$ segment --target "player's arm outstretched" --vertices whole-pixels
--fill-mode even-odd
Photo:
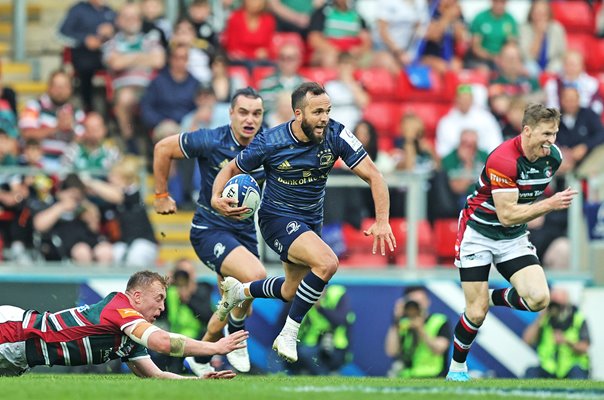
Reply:
[[[178,379],[233,379],[237,374],[231,370],[225,370],[205,373],[202,377],[190,376],[183,376],[170,372],[161,370],[150,358],[142,358],[127,362],[128,366],[135,375],[142,378]]]
[[[137,343],[149,349],[159,353],[176,357],[199,356],[204,356],[218,354],[226,354],[234,350],[245,347],[245,343],[241,343],[248,338],[248,331],[240,331],[227,336],[216,342],[207,342],[193,339],[177,334],[165,331],[155,326],[148,322],[141,322],[135,325],[129,326],[123,332]],[[143,358],[129,362],[134,366],[133,372],[138,376],[143,377],[172,378],[180,378],[179,375],[167,373],[160,370],[150,359],[146,363]],[[209,376],[204,376],[207,378],[221,378],[232,377],[227,373]]]
[[[237,199],[222,197],[222,192],[229,179],[236,175],[244,173],[237,165],[234,158],[218,172],[213,184],[212,191],[211,205],[219,214],[232,218],[241,218],[241,215],[248,210],[246,206],[238,207],[233,206],[238,203]]]
[[[577,195],[577,191],[569,187],[563,191],[556,193],[552,196],[543,200],[530,204],[518,204],[519,192],[515,190],[496,191],[492,193],[494,203],[498,219],[503,226],[510,226],[528,223],[529,221],[553,211],[567,209],[570,205],[573,198]]]
[[[153,165],[155,196],[153,205],[157,214],[171,214],[175,213],[177,209],[175,201],[169,196],[168,189],[168,182],[170,171],[170,166],[173,159],[181,159],[185,158],[179,143],[180,135],[172,135],[161,140],[154,146]]]
[[[396,241],[389,223],[389,194],[387,185],[382,175],[376,167],[372,160],[367,156],[357,165],[351,170],[358,176],[368,183],[370,187],[375,206],[376,221],[363,233],[368,236],[373,235],[374,239],[372,252],[375,254],[379,243],[381,255],[385,255],[386,245],[392,252],[396,246]]]

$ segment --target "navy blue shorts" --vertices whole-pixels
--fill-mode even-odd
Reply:
[[[288,260],[288,251],[292,243],[302,234],[308,231],[312,231],[320,236],[322,224],[308,224],[295,217],[283,217],[261,218],[259,223],[261,232],[264,239],[268,246],[272,249],[279,255],[281,260],[285,262],[292,262]]]
[[[243,246],[255,256],[259,258],[257,239],[255,232],[252,233],[244,231],[235,233],[231,231],[214,228],[202,229],[192,227],[190,231],[190,241],[199,259],[208,267],[220,275],[221,265],[228,254],[239,246]]]

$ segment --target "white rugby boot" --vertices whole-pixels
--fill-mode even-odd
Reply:
[[[218,303],[216,312],[220,321],[224,321],[232,309],[247,299],[243,295],[243,284],[233,277],[227,277],[221,282],[221,286],[223,293],[220,302]]]

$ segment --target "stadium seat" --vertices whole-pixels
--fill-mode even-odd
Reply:
[[[588,72],[593,74],[601,72],[604,72],[604,39],[594,39],[590,48],[590,51],[585,55],[586,61],[586,68]]]
[[[396,85],[395,80],[392,75],[388,70],[381,68],[371,68],[367,69],[360,69],[356,71],[355,76],[365,89],[372,99],[377,100],[391,100],[394,96]]]
[[[396,123],[395,128],[395,133],[400,134],[400,126],[399,122],[405,113],[415,113],[421,118],[425,125],[426,132],[425,133],[427,138],[430,139],[434,138],[437,124],[439,120],[448,112],[451,107],[450,105],[437,102],[405,102],[399,106],[395,118]]]
[[[397,111],[397,104],[390,102],[373,102],[366,106],[363,112],[363,118],[372,123],[376,129],[379,135],[389,137],[394,137],[397,130],[398,121],[396,121]]]
[[[368,268],[366,269],[375,268],[383,268],[387,267],[388,263],[388,258],[377,254],[372,254],[370,250],[365,252],[357,252],[353,253],[341,258],[340,265],[344,268]]]
[[[338,78],[338,70],[331,68],[311,67],[301,68],[299,74],[310,81],[318,82],[323,85],[328,81],[333,80]]]
[[[252,83],[253,87],[258,88],[259,90],[261,81],[268,76],[274,73],[276,69],[276,67],[272,66],[258,66],[253,69],[252,76]]]
[[[490,78],[488,70],[481,69],[475,68],[477,69],[464,69],[457,72],[450,71],[445,74],[445,80],[452,80],[456,78],[455,87],[456,87],[460,84],[481,84],[485,86],[488,86]]]
[[[539,83],[541,87],[544,87],[547,82],[551,79],[555,79],[557,76],[555,73],[546,71],[543,71],[539,76]]]
[[[434,224],[434,233],[435,251],[437,259],[439,263],[448,263],[452,262],[455,256],[455,244],[457,236],[457,229],[458,219],[437,219]]]
[[[402,71],[398,78],[396,83],[395,94],[397,100],[404,101],[421,101],[444,102],[448,103],[452,100],[451,93],[448,93],[445,86],[441,75],[431,70],[429,74],[431,85],[431,89],[419,89],[414,87],[411,83],[408,76],[405,71]]]
[[[228,69],[229,76],[238,76],[246,85],[251,86],[252,84],[252,80],[249,73],[248,69],[244,66],[229,66]]]
[[[568,0],[564,1],[552,1],[551,4],[553,18],[561,23],[569,34],[581,32],[586,33],[593,34],[595,27],[595,22],[594,13],[587,1],[581,0]]]

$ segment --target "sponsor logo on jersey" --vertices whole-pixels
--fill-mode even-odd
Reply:
[[[535,169],[536,168],[531,167],[528,172],[528,174],[534,174],[539,173],[539,170]]]
[[[214,247],[213,252],[215,257],[218,258],[223,254],[226,248],[221,242],[218,242]]]
[[[287,230],[288,235],[290,235],[294,233],[300,229],[300,224],[296,221],[292,221],[288,223],[286,227],[286,232]]]
[[[341,140],[342,138],[355,152],[358,150],[362,147],[362,144],[358,139],[349,129],[346,128],[341,131],[340,136]]]
[[[284,171],[292,169],[292,168],[288,160],[287,160],[283,162],[277,167],[277,170]]]
[[[490,168],[487,169],[488,176],[492,184],[495,184],[496,186],[503,187],[515,187],[515,186],[511,178],[510,178],[504,174],[494,169]]]
[[[141,317],[143,317],[143,315],[137,311],[131,308],[125,308],[123,309],[117,309],[118,312],[122,318],[128,318],[136,316]]]

